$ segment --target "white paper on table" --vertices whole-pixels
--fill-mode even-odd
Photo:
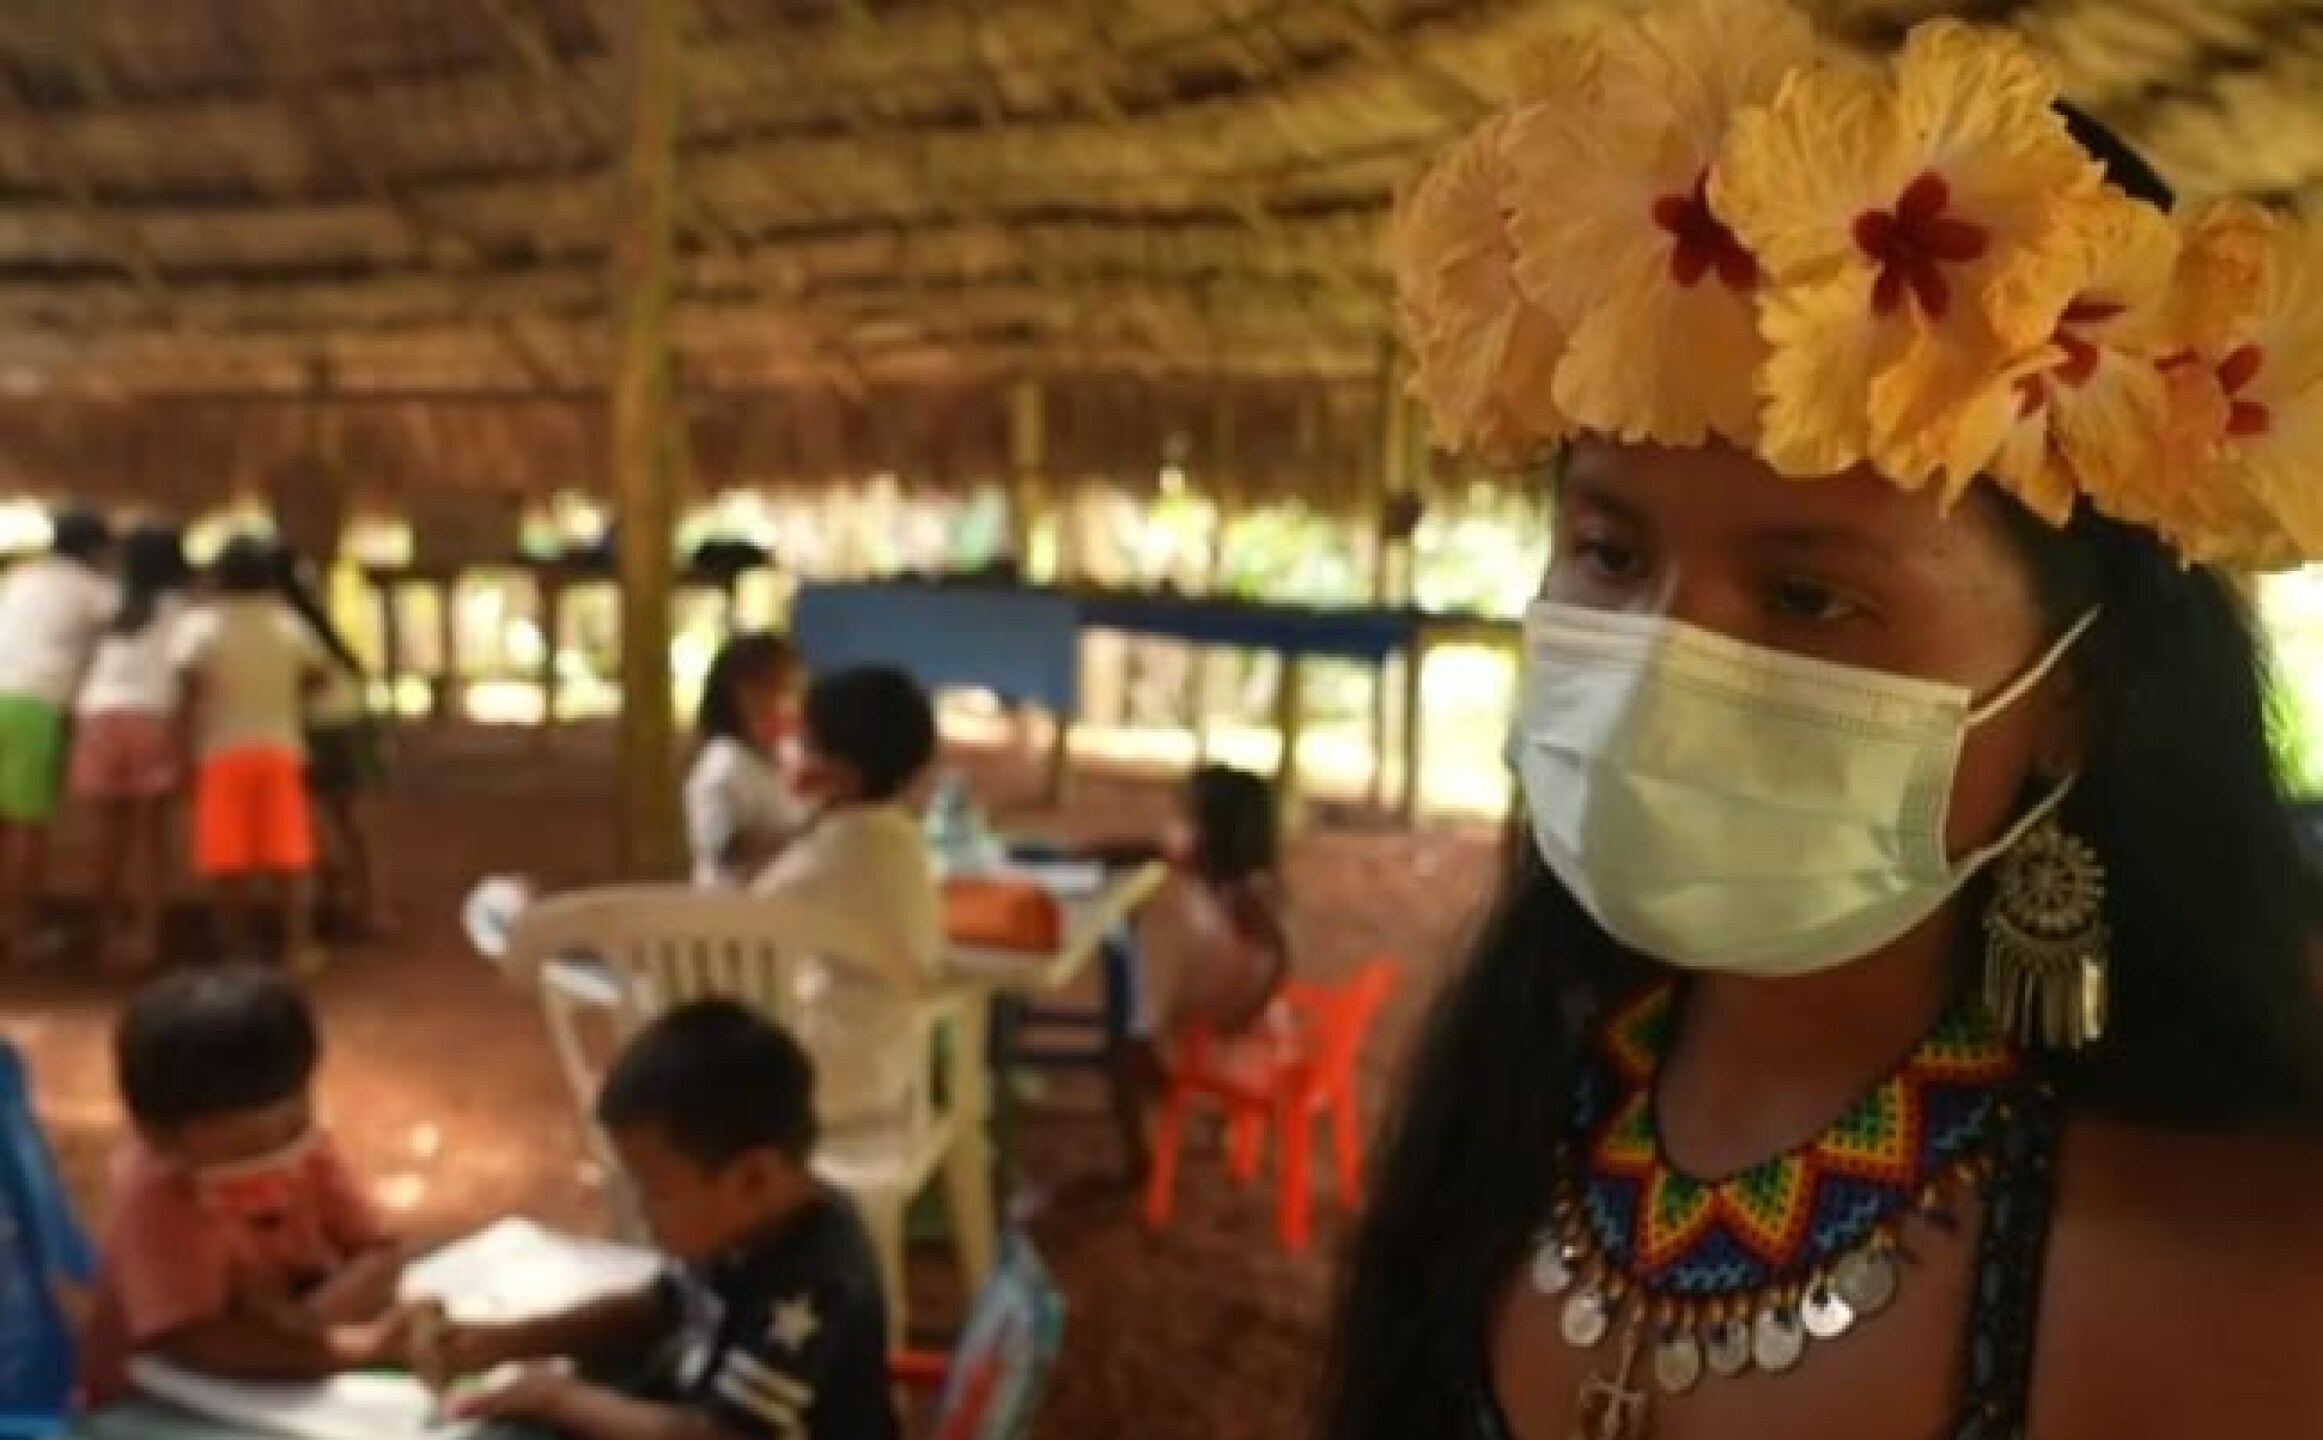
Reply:
[[[351,1374],[316,1383],[278,1384],[220,1380],[156,1360],[141,1357],[130,1364],[130,1381],[140,1393],[197,1415],[241,1429],[285,1435],[302,1440],[458,1440],[475,1434],[477,1427],[460,1422],[430,1423],[436,1412],[435,1401],[424,1385],[409,1376]]]
[[[440,1299],[455,1319],[466,1321],[511,1321],[553,1314],[599,1298],[643,1287],[661,1272],[662,1262],[653,1252],[629,1245],[561,1234],[520,1218],[508,1218],[414,1262],[406,1270],[402,1288],[407,1299]]]
[[[506,1219],[410,1265],[402,1285],[407,1298],[440,1298],[456,1318],[473,1321],[522,1319],[555,1312],[648,1283],[662,1268],[654,1253],[629,1246],[559,1234],[522,1219]],[[402,1375],[350,1374],[315,1383],[275,1384],[221,1380],[145,1357],[131,1363],[130,1382],[142,1393],[211,1420],[304,1440],[462,1440],[477,1428],[456,1422],[430,1423],[437,1411],[433,1396],[416,1378]]]

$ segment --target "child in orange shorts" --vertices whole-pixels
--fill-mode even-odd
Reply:
[[[215,888],[222,936],[232,955],[254,950],[262,907],[276,912],[287,963],[299,973],[319,969],[324,957],[314,938],[312,882],[317,850],[305,779],[304,713],[309,694],[327,679],[326,660],[305,624],[279,600],[275,554],[265,541],[244,537],[228,543],[212,569],[216,598],[179,625],[172,657],[185,696],[181,711],[191,729],[190,752],[198,757],[194,803],[194,861],[197,872]]]

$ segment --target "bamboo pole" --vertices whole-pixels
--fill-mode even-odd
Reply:
[[[1381,367],[1379,407],[1380,449],[1375,461],[1368,514],[1372,548],[1372,604],[1385,607],[1395,603],[1391,541],[1387,526],[1389,505],[1406,483],[1404,464],[1410,416],[1403,394],[1406,371],[1402,347],[1391,337],[1384,346]],[[1374,811],[1384,807],[1390,741],[1391,673],[1397,666],[1416,667],[1420,659],[1415,647],[1399,657],[1383,657],[1372,673],[1372,699],[1369,802]]]
[[[622,202],[612,248],[612,287],[617,313],[610,421],[621,596],[620,859],[631,878],[657,878],[677,874],[680,857],[670,643],[674,575],[675,457],[671,444],[670,304],[674,241],[681,0],[632,0],[628,38],[628,88],[623,137]]]

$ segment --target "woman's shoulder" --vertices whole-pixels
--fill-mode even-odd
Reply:
[[[2323,1141],[2295,1136],[2182,1132],[2079,1117],[2069,1125],[2061,1158],[2043,1329],[2042,1367],[2090,1407],[2118,1408],[2144,1432],[2162,1435],[2280,1433],[2289,1418],[2311,1414],[2318,1400],[2312,1341],[2323,1327]]]

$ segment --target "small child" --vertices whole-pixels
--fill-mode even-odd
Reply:
[[[697,746],[683,795],[694,882],[704,888],[743,888],[798,832],[805,817],[779,770],[777,748],[787,737],[800,670],[796,655],[786,640],[765,631],[735,635],[720,649],[707,673],[697,717]]]
[[[327,659],[297,616],[279,598],[279,565],[270,542],[246,536],[227,543],[212,569],[218,597],[179,626],[172,655],[199,764],[195,798],[195,865],[215,890],[223,938],[231,954],[254,954],[262,899],[271,899],[288,964],[299,975],[319,970],[325,958],[314,940],[312,877],[317,852],[305,778],[304,714],[308,699],[327,679]]]
[[[1292,970],[1278,879],[1276,806],[1268,782],[1246,771],[1215,764],[1199,766],[1189,775],[1179,811],[1162,833],[1162,852],[1172,869],[1171,881],[1142,912],[1137,928],[1135,996],[1126,1042],[1118,1059],[1114,1096],[1135,1179],[1151,1164],[1133,1097],[1167,1070],[1167,1051],[1193,1041],[1203,1045],[1208,1068],[1250,1070],[1254,1079],[1293,1055],[1297,1042],[1294,1017],[1279,995]]]
[[[135,1130],[114,1167],[84,1377],[93,1404],[119,1395],[130,1358],[146,1354],[226,1379],[295,1380],[403,1362],[408,1315],[395,1304],[402,1255],[315,1117],[311,1091],[320,1051],[313,1015],[295,984],[268,968],[233,966],[174,972],[145,987],[128,1005],[115,1035],[116,1081]]]
[[[325,875],[336,884],[328,902],[362,934],[382,934],[392,926],[380,856],[372,843],[365,798],[382,784],[386,771],[381,733],[369,709],[365,668],[332,619],[313,572],[289,546],[278,544],[273,550],[281,599],[304,625],[309,642],[322,658],[323,678],[308,694],[304,717],[307,789],[330,845]]]
[[[890,667],[862,667],[819,676],[807,689],[793,790],[815,811],[802,832],[752,883],[754,893],[788,898],[849,920],[862,936],[867,953],[853,958],[873,971],[835,973],[830,986],[799,1019],[801,1037],[815,1055],[825,1080],[824,1117],[834,1129],[877,1123],[906,1101],[917,1083],[908,998],[939,972],[945,947],[942,893],[912,797],[937,751],[937,727],[928,694],[909,675]]]
[[[741,1004],[714,999],[679,1007],[646,1028],[615,1062],[598,1099],[597,1115],[638,1194],[654,1240],[674,1264],[663,1282],[555,1317],[508,1325],[448,1325],[419,1368],[439,1383],[518,1361],[572,1360],[584,1368],[529,1364],[504,1384],[457,1399],[452,1409],[465,1418],[530,1421],[576,1440],[653,1440],[674,1435],[737,1440],[893,1440],[900,1433],[889,1395],[887,1319],[879,1271],[862,1224],[845,1198],[815,1182],[806,1165],[816,1137],[813,1069],[797,1041]]]
[[[122,541],[120,600],[98,644],[78,697],[71,769],[71,790],[97,817],[98,914],[105,933],[99,950],[106,969],[133,972],[149,967],[158,957],[162,906],[172,857],[167,835],[171,799],[182,781],[176,722],[179,694],[169,657],[191,577],[177,528],[154,521],[133,526]],[[121,905],[125,874],[130,900]]]
[[[18,563],[0,583],[0,729],[0,946],[29,939],[45,894],[50,831],[64,785],[69,711],[94,647],[117,606],[115,587],[100,571],[112,543],[107,521],[90,511],[66,510],[53,517],[51,553]]]

